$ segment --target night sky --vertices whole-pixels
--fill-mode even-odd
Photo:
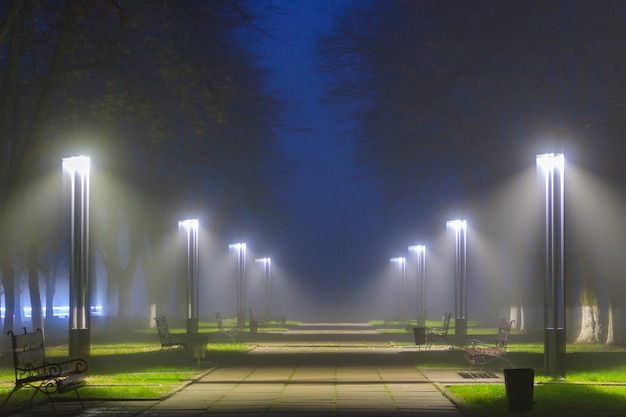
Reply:
[[[296,118],[304,132],[297,132],[287,129],[280,134],[288,155],[298,163],[299,168],[289,198],[291,215],[282,236],[281,253],[272,254],[277,263],[284,262],[303,284],[315,282],[316,289],[306,289],[313,293],[317,291],[333,301],[342,291],[355,292],[348,287],[358,283],[342,281],[367,273],[371,268],[371,256],[378,256],[386,263],[387,252],[379,253],[379,238],[384,221],[380,215],[380,196],[375,183],[357,179],[358,170],[354,162],[351,142],[343,140],[343,127],[330,113],[329,109],[320,102],[322,77],[316,72],[316,35],[329,27],[331,17],[327,10],[341,2],[299,0],[273,2],[277,6],[286,9],[289,14],[275,18],[276,39],[265,43],[266,64],[274,69],[276,86],[287,92],[288,99],[296,104]]]

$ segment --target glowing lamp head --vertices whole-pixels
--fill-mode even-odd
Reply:
[[[537,166],[539,166],[545,173],[550,172],[556,169],[562,172],[564,168],[564,155],[562,154],[547,153],[545,154],[537,155],[536,160]]]
[[[236,243],[234,244],[230,244],[229,247],[230,249],[243,250],[245,251],[246,247],[246,243]]]
[[[197,231],[199,227],[199,223],[198,219],[189,219],[185,220],[179,221],[179,227],[183,227],[188,231],[192,230]]]
[[[426,249],[425,245],[411,245],[413,246],[409,246],[408,249],[410,251],[415,252],[418,254],[425,253],[425,249]]]
[[[271,264],[271,258],[265,257],[267,258],[261,258],[255,259],[255,263],[256,262],[267,264]]]
[[[63,168],[73,174],[77,172],[82,175],[88,174],[90,170],[90,157],[86,156],[75,156],[62,159],[62,164]]]
[[[395,257],[397,258],[392,258],[391,257],[390,262],[395,263],[404,264],[406,261],[407,260],[403,257]]]
[[[461,230],[465,230],[467,225],[466,220],[460,220],[456,219],[458,220],[451,220],[446,222],[446,226],[454,228],[457,231]]]

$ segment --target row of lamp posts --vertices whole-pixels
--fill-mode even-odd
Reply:
[[[543,175],[545,238],[545,276],[544,309],[544,358],[546,375],[554,377],[565,377],[565,359],[566,347],[565,324],[564,206],[564,154],[549,153],[536,156],[537,168]],[[463,220],[451,220],[445,224],[455,231],[455,262],[454,267],[455,289],[455,338],[460,343],[464,343],[467,335],[467,222]],[[414,251],[417,255],[417,324],[420,328],[425,322],[425,245],[420,245],[409,246],[409,251]],[[404,321],[406,306],[405,290],[406,280],[406,259],[402,257],[390,258],[391,262],[398,263],[400,276],[402,280],[402,297],[400,321]]]
[[[229,245],[229,249],[234,249],[237,253],[237,326],[240,330],[245,327],[246,308],[246,264],[247,248],[246,243],[236,243]],[[264,270],[264,290],[265,296],[264,317],[268,322],[270,313],[270,299],[271,293],[270,289],[271,277],[271,258],[266,257],[255,259],[255,262],[263,264]]]
[[[566,348],[565,327],[564,222],[564,155],[551,153],[536,156],[537,168],[543,173],[544,185],[545,253],[544,338],[544,358],[546,375],[556,377],[565,377],[565,352]],[[63,158],[64,191],[69,197],[70,206],[69,215],[70,241],[69,354],[72,359],[89,357],[90,347],[90,234],[89,230],[90,158],[86,156]],[[457,338],[465,338],[467,331],[467,245],[465,220],[451,220],[446,225],[455,229],[455,331]],[[186,274],[187,280],[187,331],[198,332],[198,299],[199,295],[198,246],[199,225],[197,218],[179,222],[186,232],[187,254]],[[237,327],[245,328],[246,289],[246,243],[236,243],[228,247],[237,250]],[[416,252],[418,260],[417,277],[418,281],[418,325],[423,325],[425,318],[425,245],[410,246],[408,250]],[[264,313],[267,320],[269,313],[269,303],[271,258],[256,259],[264,265],[265,290],[266,300]],[[406,257],[391,258],[391,262],[398,263],[404,294],[406,283]],[[401,313],[401,321],[407,312],[403,301]]]
[[[70,234],[69,293],[69,355],[71,359],[88,358],[90,353],[90,323],[91,319],[90,292],[91,259],[90,236],[90,169],[91,162],[89,156],[76,156],[62,159],[63,177],[63,190],[69,205],[68,218]],[[185,269],[186,275],[186,326],[188,332],[198,333],[199,304],[199,219],[188,219],[179,222],[179,229],[185,231],[186,257]],[[237,324],[240,329],[245,326],[245,315],[246,295],[245,288],[246,246],[244,242],[229,246],[237,250]],[[265,316],[269,317],[270,276],[271,258],[264,258],[256,260],[264,263],[265,295]]]
[[[447,226],[453,228],[455,232],[455,333],[459,340],[465,341],[465,337],[467,333],[467,274],[466,251],[467,247],[466,240],[466,220],[453,220],[446,222]],[[417,326],[422,328],[425,324],[426,310],[426,293],[425,289],[426,273],[426,245],[413,245],[408,247],[409,252],[415,252],[417,260]],[[406,304],[406,258],[402,257],[390,258],[390,262],[399,264],[399,272],[402,282],[402,291],[400,321],[404,322],[405,318]]]

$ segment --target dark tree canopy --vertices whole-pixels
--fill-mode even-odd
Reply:
[[[320,42],[321,70],[329,74],[332,81],[327,91],[328,101],[343,110],[340,114],[356,126],[351,135],[357,146],[357,157],[364,170],[382,180],[382,187],[394,203],[445,206],[471,200],[506,176],[529,164],[537,153],[563,150],[584,161],[582,153],[590,150],[610,159],[613,169],[623,151],[616,141],[623,133],[625,87],[623,83],[626,60],[626,26],[623,1],[556,1],[504,2],[498,1],[374,0],[355,2],[336,12],[334,28]]]
[[[135,2],[119,0],[105,2],[88,0],[26,0],[2,2],[0,10],[0,232],[6,237],[0,245],[0,270],[7,299],[12,299],[14,272],[25,267],[16,259],[28,259],[36,271],[38,258],[48,259],[52,249],[45,242],[51,231],[50,206],[44,196],[33,188],[37,183],[60,172],[61,158],[82,153],[92,156],[94,170],[92,189],[93,227],[108,274],[109,286],[118,286],[120,297],[127,296],[139,261],[145,269],[160,267],[147,261],[160,239],[175,228],[180,216],[200,216],[209,212],[212,228],[219,231],[252,217],[255,224],[272,223],[280,213],[276,209],[290,175],[290,164],[282,153],[274,130],[283,118],[282,97],[269,87],[269,73],[260,64],[253,45],[269,33],[263,26],[264,17],[273,12],[271,3],[241,0]],[[128,239],[127,254],[121,246],[121,235]],[[28,237],[34,245],[18,237]]]

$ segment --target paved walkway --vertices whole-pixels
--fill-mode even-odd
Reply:
[[[443,384],[481,381],[465,379],[455,370],[418,368],[401,352],[407,349],[390,347],[381,335],[366,326],[349,324],[339,325],[308,325],[289,333],[283,342],[259,346],[235,361],[209,364],[206,373],[163,401],[117,401],[87,402],[84,410],[75,403],[56,403],[59,416],[178,416],[182,417],[211,416],[338,416],[425,416],[456,417],[465,415],[442,392]],[[19,416],[52,415],[51,404],[43,403]],[[501,376],[495,375],[488,382],[502,381]]]

